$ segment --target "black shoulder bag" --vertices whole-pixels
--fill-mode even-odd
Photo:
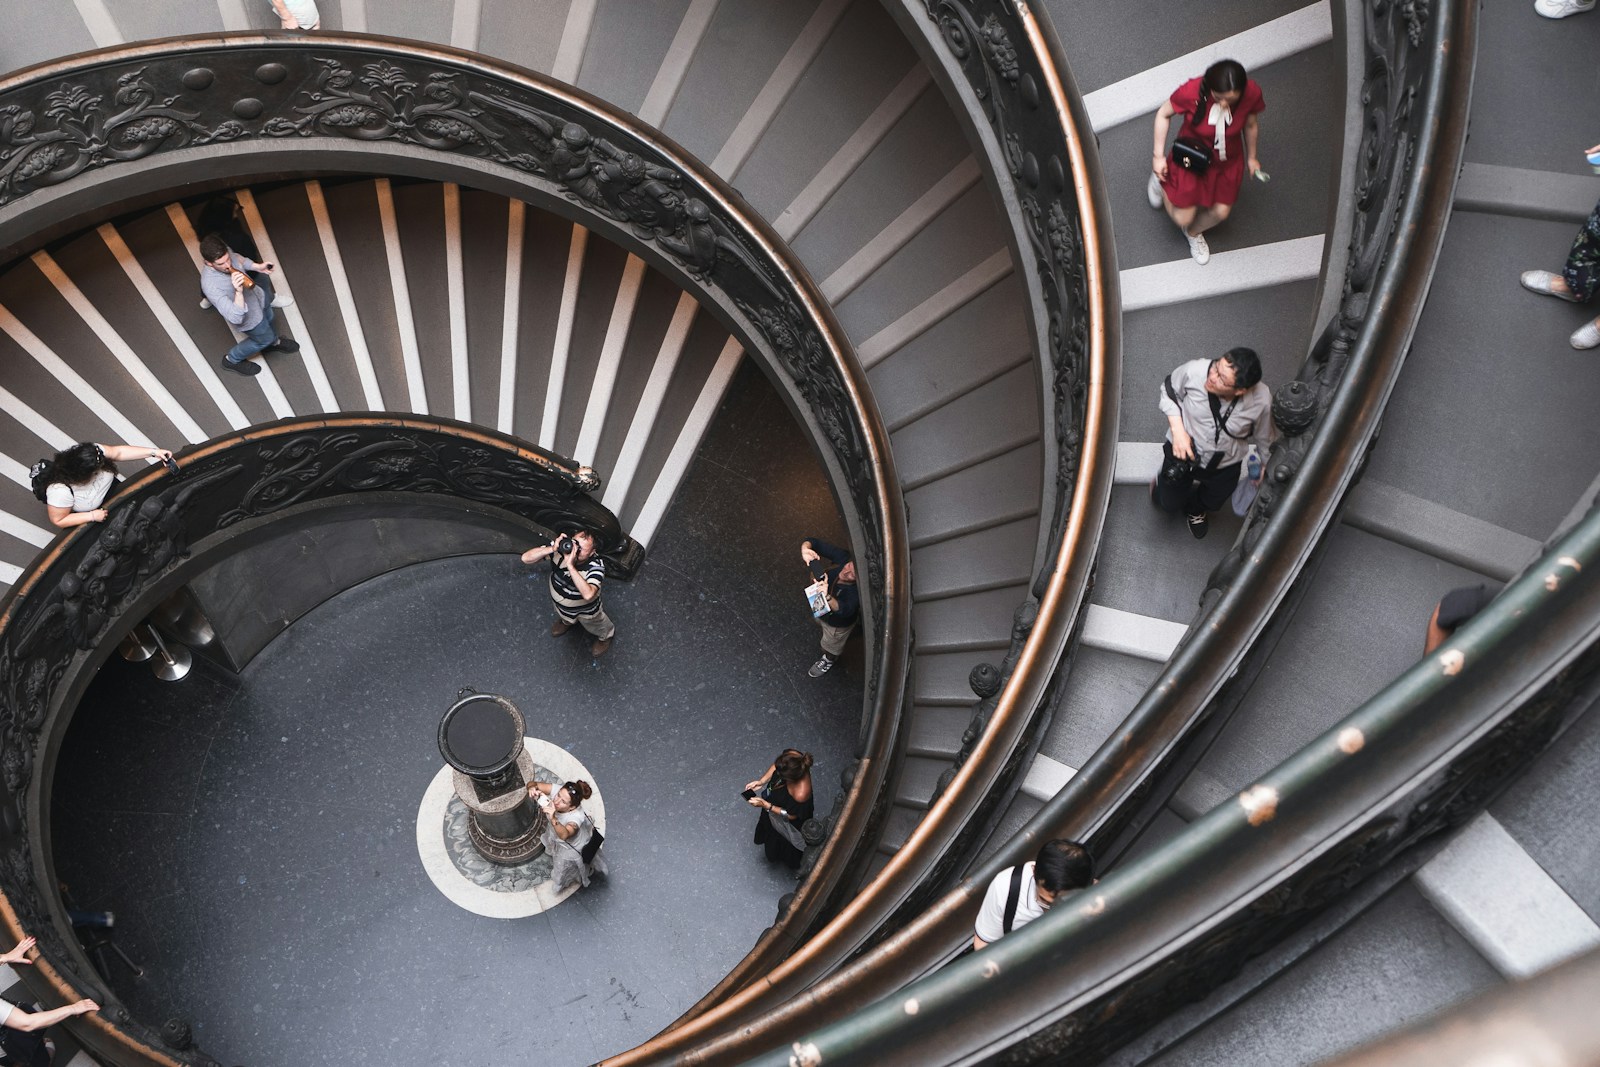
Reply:
[[[1212,161],[1213,146],[1198,136],[1180,136],[1175,141],[1171,149],[1169,158],[1172,164],[1198,176],[1204,173]],[[1208,94],[1202,81],[1193,118],[1193,125],[1197,130],[1199,125]]]
[[[604,836],[590,818],[591,833],[590,837],[580,851],[580,857],[585,866],[591,866],[604,841]]]

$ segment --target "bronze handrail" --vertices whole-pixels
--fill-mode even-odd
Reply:
[[[1288,599],[1356,477],[1417,325],[1444,230],[1465,138],[1476,21],[1470,4],[1448,0],[1431,11],[1395,4],[1368,12],[1366,105],[1370,109],[1354,198],[1361,213],[1346,274],[1346,308],[1313,348],[1302,385],[1287,389],[1275,413],[1287,436],[1272,457],[1262,499],[1229,559],[1218,569],[1202,615],[1167,668],[1105,745],[1023,829],[943,896],[928,902],[901,927],[849,967],[807,987],[774,1012],[706,1049],[706,1060],[795,1039],[821,1022],[841,1019],[863,1002],[883,997],[947,959],[970,935],[971,920],[990,880],[1001,869],[1029,858],[1046,839],[1076,836],[1113,855],[1120,831],[1142,825],[1146,814],[1163,802],[1226,685]],[[1304,401],[1320,396],[1333,398],[1321,411]]]
[[[0,107],[13,117],[0,125],[0,243],[10,256],[112,213],[166,200],[175,185],[200,189],[295,173],[386,173],[456,181],[530,201],[579,222],[640,256],[689,289],[760,360],[813,440],[842,508],[861,567],[869,667],[859,765],[833,834],[785,913],[753,951],[771,961],[837,908],[854,887],[838,888],[848,857],[871,849],[906,688],[910,642],[906,519],[888,438],[853,350],[812,280],[770,228],[729,186],[658,131],[570,86],[472,52],[342,33],[304,37],[246,33],[179,38],[105,50],[41,65],[0,80]],[[131,1040],[123,1053],[135,1057],[143,1046]]]
[[[1182,648],[1108,742],[1016,836],[966,875],[962,882],[860,961],[810,990],[770,1023],[769,1042],[798,1039],[804,1023],[840,1019],[861,1002],[886,996],[943,961],[966,937],[983,892],[998,870],[1029,858],[1045,840],[1066,836],[1088,840],[1100,853],[1115,854],[1120,831],[1141,826],[1144,815],[1164,802],[1195,736],[1206,726],[1224,688],[1290,595],[1354,481],[1374,436],[1420,315],[1444,231],[1465,139],[1476,25],[1474,5],[1451,1],[1431,9],[1390,5],[1368,11],[1365,102],[1370,111],[1355,197],[1361,213],[1346,275],[1345,311],[1313,348],[1302,386],[1284,391],[1289,401],[1275,412],[1287,439],[1273,454],[1262,500],[1234,551],[1215,574],[1204,610]],[[1320,413],[1306,397],[1333,397]]]
[[[1205,997],[1266,948],[1413,846],[1474,816],[1536,759],[1577,715],[1590,711],[1600,668],[1600,507],[1595,509],[1441,647],[1289,759],[1152,851],[1118,869],[1025,928],[854,1014],[749,1061],[755,1067],[778,1067],[791,1062],[879,1067],[984,1061],[1017,1064],[1095,1063],[1177,1007]]]
[[[1001,82],[1022,109],[1042,114],[1033,135],[1053,137],[1053,152],[1035,169],[1003,177],[1020,231],[1012,234],[1030,279],[1029,304],[1039,334],[1044,395],[1052,399],[1058,452],[1055,483],[1062,495],[1052,517],[1055,534],[1034,590],[1039,598],[1036,618],[1008,657],[1015,665],[998,695],[988,725],[953,779],[882,871],[823,928],[779,965],[765,972],[742,969],[718,988],[731,994],[649,1042],[604,1061],[610,1067],[668,1060],[686,1063],[728,1062],[782,1038],[813,1003],[816,989],[834,985],[828,974],[921,904],[952,864],[962,860],[962,833],[985,816],[1017,770],[1018,751],[1059,671],[1083,610],[1113,477],[1120,364],[1120,315],[1114,250],[1104,220],[1109,217],[1093,133],[1052,35],[1038,13],[1019,3],[1012,12],[999,3],[1018,46],[1007,52]],[[1044,184],[1028,186],[1027,173]]]

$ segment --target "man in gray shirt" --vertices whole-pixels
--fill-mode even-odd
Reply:
[[[1208,530],[1208,515],[1228,501],[1238,482],[1241,464],[1253,442],[1264,455],[1275,433],[1271,418],[1271,393],[1263,382],[1259,358],[1251,348],[1235,347],[1216,359],[1194,359],[1175,368],[1162,383],[1159,405],[1168,422],[1162,473],[1152,485],[1152,501],[1164,511],[1185,514],[1193,537],[1203,538]],[[1191,462],[1190,472],[1179,478],[1170,477],[1175,460]]]
[[[295,352],[300,348],[296,341],[278,336],[273,325],[272,288],[267,275],[276,268],[270,263],[258,263],[231,251],[220,236],[208,233],[200,242],[200,254],[204,264],[201,269],[201,285],[204,295],[224,319],[245,336],[221,360],[223,368],[248,376],[258,374],[261,368],[248,360],[259,352]],[[248,272],[262,272],[254,280]]]

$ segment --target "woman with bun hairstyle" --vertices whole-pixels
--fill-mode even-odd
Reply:
[[[591,785],[582,779],[559,784],[547,782],[529,782],[528,789],[530,796],[537,796],[539,805],[548,817],[542,842],[553,861],[551,879],[557,891],[563,890],[575,882],[587,887],[593,874],[607,874],[604,857],[597,851],[590,863],[585,864],[581,853],[596,832],[593,820],[582,808],[582,802],[594,795]]]
[[[115,463],[144,459],[172,460],[171,451],[147,445],[103,445],[85,442],[56,453],[51,460],[38,463],[29,472],[36,496],[47,505],[49,519],[57,528],[67,528],[92,522],[104,522],[108,514],[102,503],[109,494],[119,473]]]
[[[754,843],[763,845],[768,861],[781,862],[792,869],[799,869],[805,845],[801,830],[805,822],[813,817],[814,807],[810,769],[813,763],[813,755],[791,748],[783,751],[760,778],[747,783],[744,791],[750,805],[763,809],[755,828]]]
[[[1151,208],[1164,209],[1188,240],[1192,259],[1203,267],[1211,255],[1203,233],[1230,216],[1247,170],[1253,176],[1263,171],[1258,156],[1259,125],[1257,116],[1265,107],[1262,91],[1236,60],[1221,60],[1209,67],[1202,77],[1186,81],[1161,105],[1155,117],[1152,171],[1147,184],[1147,198]],[[1173,116],[1182,118],[1177,140],[1200,146],[1210,155],[1209,165],[1192,170],[1175,164],[1169,155],[1167,137]]]

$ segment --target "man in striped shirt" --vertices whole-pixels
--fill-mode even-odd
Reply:
[[[568,632],[575,624],[580,625],[594,638],[590,651],[595,658],[603,655],[609,648],[615,633],[615,625],[604,610],[601,601],[601,588],[605,575],[604,559],[597,555],[594,537],[586,530],[560,536],[550,544],[529,549],[520,556],[523,563],[532,564],[548,559],[552,562],[549,583],[550,595],[558,617],[550,629],[551,637],[559,637]],[[571,540],[571,549],[564,553],[559,551],[562,540]]]

